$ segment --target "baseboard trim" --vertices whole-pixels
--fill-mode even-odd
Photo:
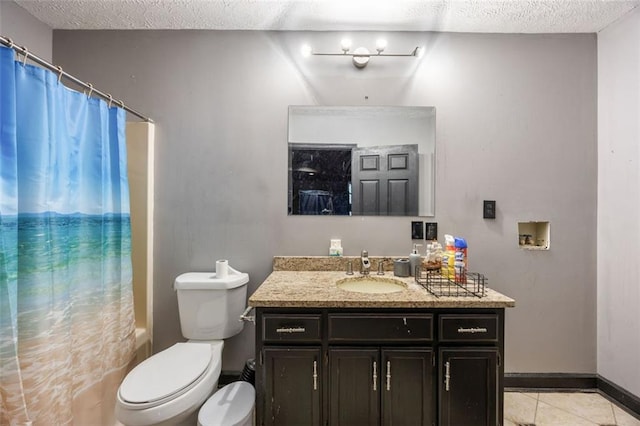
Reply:
[[[505,373],[504,385],[506,389],[512,390],[515,389],[541,389],[560,390],[597,389],[597,379],[596,375],[588,374],[547,373]]]
[[[599,375],[597,377],[597,387],[604,394],[629,410],[634,413],[637,418],[640,418],[640,398],[632,393]]]
[[[591,390],[600,392],[610,399],[631,412],[635,417],[640,418],[640,398],[632,393],[599,375],[591,374],[544,373],[505,373],[504,382],[505,390],[514,391],[575,391],[580,390],[587,391]]]

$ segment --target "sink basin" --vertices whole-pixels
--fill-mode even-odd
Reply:
[[[396,279],[374,276],[356,276],[337,280],[336,285],[337,287],[344,290],[354,292],[375,294],[400,292],[408,287],[404,282]]]

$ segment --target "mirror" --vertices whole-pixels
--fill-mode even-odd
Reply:
[[[371,106],[289,106],[288,127],[288,215],[361,215],[384,216],[435,216],[435,107]]]

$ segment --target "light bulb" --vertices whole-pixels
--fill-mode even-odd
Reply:
[[[387,46],[387,40],[382,38],[381,38],[376,41],[376,49],[380,54]]]
[[[341,48],[344,53],[346,53],[350,50],[352,42],[351,41],[349,38],[343,38],[341,42]]]
[[[301,49],[302,56],[306,58],[307,57],[311,56],[312,52],[312,50],[311,46],[304,44]]]

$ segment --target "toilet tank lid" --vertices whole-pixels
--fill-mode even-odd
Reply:
[[[174,285],[174,290],[219,290],[232,289],[244,285],[249,282],[249,277],[247,273],[243,273],[229,267],[228,276],[219,278],[215,272],[190,272],[179,275],[175,280]]]

